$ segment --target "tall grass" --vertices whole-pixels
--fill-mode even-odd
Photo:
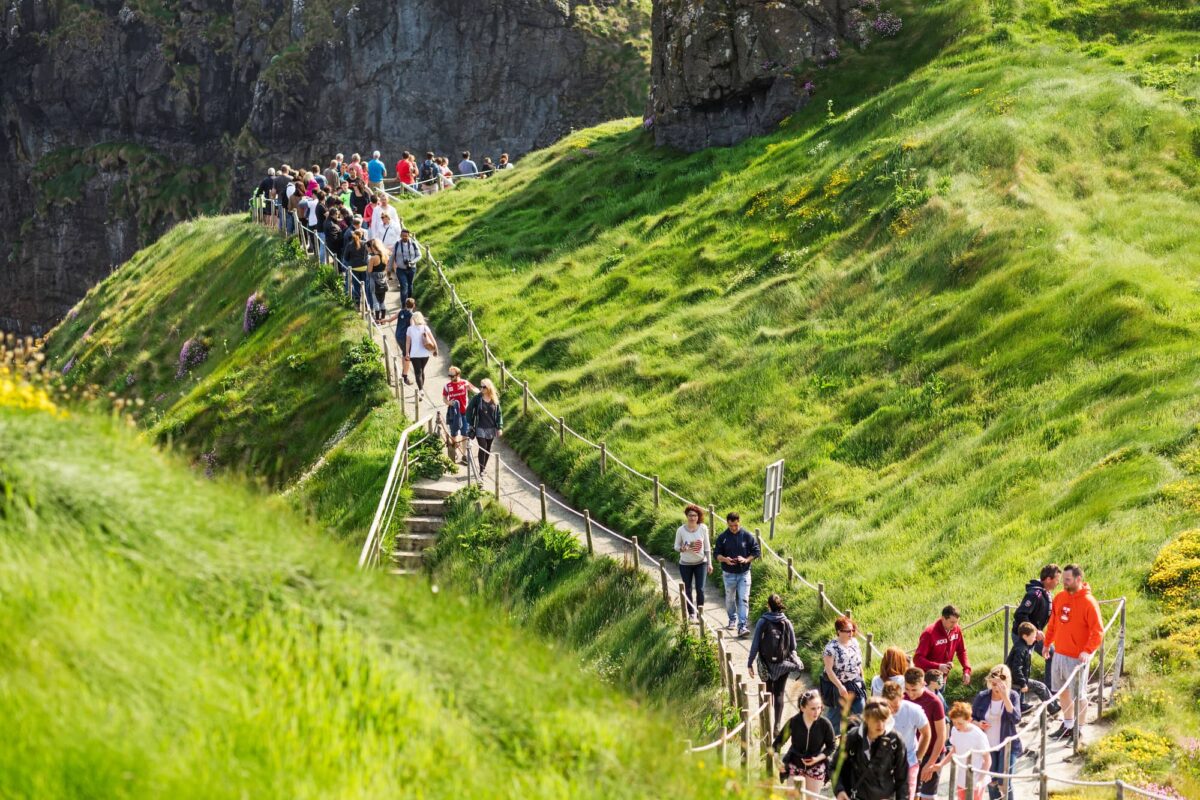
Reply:
[[[0,407],[0,708],[0,794],[6,797],[421,796],[639,797],[731,792],[717,770],[682,760],[675,721],[606,687],[550,647],[529,642],[486,605],[469,597],[432,593],[423,582],[399,583],[381,574],[357,572],[346,552],[287,509],[233,479],[201,479],[175,456],[157,452],[119,422],[77,411],[64,418]]]
[[[1098,596],[1130,595],[1133,642],[1151,635],[1160,611],[1143,593],[1147,567],[1166,540],[1197,522],[1195,386],[1200,368],[1194,345],[1200,311],[1192,286],[1200,256],[1192,222],[1200,212],[1195,11],[1185,4],[1093,1],[1052,3],[903,3],[904,32],[818,75],[816,101],[764,138],[688,156],[656,149],[632,120],[577,132],[501,177],[412,205],[406,220],[442,258],[493,347],[567,423],[688,496],[756,516],[765,464],[787,459],[784,511],[776,543],[883,641],[911,647],[944,602],[956,602],[969,618],[1019,598],[1023,582],[1047,561],[1082,563]],[[652,511],[649,486],[612,469],[602,478],[595,450],[558,444],[552,431],[513,412],[507,435],[538,471],[582,505],[666,552],[678,510]],[[419,299],[438,327],[461,342],[454,355],[473,379],[488,372],[435,281],[422,280]],[[976,652],[999,659],[999,627],[971,635]],[[816,646],[829,632],[816,614],[801,632]],[[756,583],[756,603],[782,579],[768,570]],[[1134,659],[1135,680],[1154,682],[1151,664]],[[1194,710],[1194,699],[1179,695],[1168,713]],[[515,412],[521,399],[511,389],[504,402]]]

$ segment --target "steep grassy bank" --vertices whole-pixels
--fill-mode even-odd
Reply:
[[[493,504],[480,507],[477,486],[457,493],[448,504],[447,522],[428,558],[434,581],[502,605],[512,619],[573,650],[584,671],[655,702],[681,720],[681,730],[697,741],[708,741],[719,735],[719,678],[715,647],[693,635],[681,637],[679,617],[662,603],[661,594],[644,577],[607,558],[590,558],[574,536],[547,526],[524,525]]]
[[[680,759],[675,721],[607,689],[548,647],[528,643],[482,603],[355,570],[345,551],[277,502],[229,478],[200,479],[177,457],[154,450],[123,424],[78,410],[62,416],[24,407],[54,408],[0,381],[0,590],[4,598],[0,639],[0,794],[6,797],[419,796],[642,797],[722,794],[723,777]]]
[[[207,468],[238,468],[277,487],[293,479],[386,399],[387,392],[376,351],[362,344],[363,325],[330,291],[294,243],[283,243],[239,217],[216,217],[183,224],[137,255],[90,292],[49,338],[48,355],[68,385],[97,385],[100,390],[145,403],[133,409],[140,423],[152,430],[159,441],[171,440],[191,450]],[[257,327],[246,330],[247,303],[258,292],[268,314]],[[185,365],[184,349],[192,355]]]
[[[1193,3],[1080,2],[900,4],[903,33],[816,75],[817,100],[769,137],[690,156],[658,151],[631,121],[580,131],[491,183],[474,184],[409,210],[405,221],[439,252],[493,346],[570,425],[690,497],[755,514],[765,464],[787,458],[787,485],[779,544],[883,641],[911,646],[944,601],[957,602],[970,617],[1020,598],[1020,586],[1045,561],[1082,562],[1099,597],[1128,595],[1135,646],[1156,632],[1160,607],[1145,592],[1149,564],[1176,532],[1196,526],[1200,502],[1196,403],[1199,240],[1191,234],[1200,211],[1196,98],[1200,88],[1198,13]],[[513,416],[509,437],[539,471],[584,506],[665,549],[676,520],[654,518],[648,486],[611,469],[602,479],[595,450],[559,447],[546,427]],[[1143,656],[1132,661],[1138,685],[1171,692],[1155,727],[1196,708],[1195,686]],[[428,279],[421,300],[448,334],[464,330]],[[982,659],[998,658],[1000,630],[972,635]],[[482,376],[482,361],[464,345],[454,356]],[[816,641],[828,632],[814,614],[808,633]],[[779,575],[765,575],[760,590],[779,585]]]

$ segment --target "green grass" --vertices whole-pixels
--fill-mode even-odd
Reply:
[[[633,120],[581,131],[522,161],[512,173],[410,206],[406,220],[443,260],[493,347],[567,423],[684,494],[756,517],[764,466],[787,458],[784,512],[776,542],[882,641],[910,646],[943,603],[956,602],[969,618],[1019,598],[1022,582],[1046,561],[1083,563],[1099,597],[1129,596],[1133,644],[1143,654],[1161,613],[1145,589],[1147,568],[1165,542],[1198,521],[1197,408],[1200,239],[1192,234],[1199,214],[1198,12],[1189,2],[1016,2],[899,3],[905,31],[816,74],[816,100],[769,136],[689,156],[655,149]],[[666,552],[679,510],[652,513],[649,486],[613,470],[601,478],[594,450],[560,447],[547,428],[514,415],[506,435],[540,473],[582,505]],[[419,299],[441,331],[460,339],[454,355],[474,379],[487,372],[434,281],[424,280]],[[981,666],[999,660],[999,626],[970,636]],[[1133,658],[1135,686],[1173,686],[1145,657]],[[1196,721],[1196,695],[1174,688],[1171,712]],[[828,632],[815,610],[803,628],[815,644]],[[756,596],[781,584],[778,572],[758,580]],[[795,595],[795,608],[813,606],[811,595]],[[511,388],[504,401],[515,411],[521,399]]]
[[[643,576],[606,557],[590,558],[573,534],[549,527],[523,524],[494,504],[479,505],[480,491],[474,487],[456,493],[448,504],[447,522],[426,558],[435,582],[466,593],[475,593],[503,607],[509,618],[574,651],[583,671],[654,702],[680,719],[680,729],[699,743],[719,737],[719,678],[715,645],[694,635],[682,636],[678,611],[663,604],[660,589]]]
[[[74,410],[67,418],[0,407],[0,708],[0,795],[7,797],[348,797],[381,796],[579,797],[714,796],[725,790],[723,775],[679,758],[680,732],[672,718],[605,687],[554,648],[529,642],[484,603],[373,573],[359,573],[345,550],[287,508],[233,478],[202,479],[177,456],[155,450],[117,419]]]
[[[47,353],[56,370],[72,365],[64,380],[74,387],[94,386],[143,405],[132,408],[138,418],[161,441],[173,440],[217,467],[238,469],[279,487],[297,477],[388,397],[381,370],[368,358],[360,381],[352,385],[346,378],[352,368],[351,347],[364,336],[361,320],[314,284],[314,263],[252,224],[233,217],[218,217],[182,224],[129,261],[91,291],[49,338]],[[271,310],[266,321],[251,333],[243,333],[243,314],[248,296],[255,291],[265,294]],[[178,375],[180,349],[188,339],[201,339],[209,345],[209,358],[190,373]],[[389,421],[400,429],[400,420],[392,415]]]

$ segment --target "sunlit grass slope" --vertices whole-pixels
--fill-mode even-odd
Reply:
[[[192,451],[206,468],[239,468],[278,485],[296,477],[387,396],[383,380],[373,372],[353,385],[346,381],[350,345],[363,337],[362,323],[315,282],[312,262],[239,217],[217,217],[179,225],[155,244],[141,251],[90,292],[50,338],[48,354],[69,385],[97,384],[101,389],[145,404],[132,410],[162,440],[171,439]],[[262,292],[271,311],[264,323],[248,333],[242,328],[247,300],[253,292]],[[204,341],[209,358],[189,371],[179,371],[181,349],[188,340]]]
[[[765,464],[787,458],[784,510],[776,542],[883,641],[909,646],[947,600],[962,605],[968,618],[1020,598],[1022,583],[1047,561],[1083,563],[1099,596],[1130,595],[1134,641],[1147,637],[1158,605],[1140,595],[1154,554],[1200,513],[1200,440],[1197,436],[1200,248],[1196,96],[1200,91],[1200,8],[1183,2],[994,2],[899,3],[903,32],[814,75],[815,101],[769,136],[692,155],[657,150],[632,120],[582,131],[522,161],[511,174],[410,206],[405,220],[440,254],[493,346],[569,424],[690,497],[757,517]],[[615,470],[600,478],[595,450],[562,450],[548,428],[513,415],[509,439],[574,500],[666,549],[678,520],[673,507],[658,521],[650,510],[650,487]],[[463,330],[429,278],[420,300],[448,332]],[[999,659],[999,627],[972,634],[981,663]],[[464,344],[456,356],[484,375],[482,361]],[[797,594],[795,608],[810,618],[811,596]],[[827,628],[811,617],[806,626],[816,640]],[[758,580],[760,589],[779,585],[778,574]],[[511,390],[505,401],[515,413],[521,397]]]
[[[231,479],[202,479],[176,457],[156,451],[121,423],[76,411],[66,417],[0,407],[0,740],[0,797],[622,797],[716,795],[724,789],[719,775],[682,760],[675,722],[611,692],[562,653],[521,639],[489,607],[375,573],[359,573],[345,551],[287,509]]]

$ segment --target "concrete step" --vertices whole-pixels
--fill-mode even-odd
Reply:
[[[445,521],[442,517],[422,516],[410,516],[405,521],[405,529],[407,533],[435,533],[445,525]]]
[[[409,550],[398,548],[392,552],[392,560],[402,566],[420,566],[423,561],[423,551],[417,550]]]
[[[414,498],[411,502],[411,510],[414,515],[419,516],[444,516],[445,510],[445,505],[443,499],[434,499]]]
[[[421,499],[443,499],[449,497],[455,489],[449,486],[433,484],[413,484],[412,489],[413,497]]]
[[[397,549],[421,551],[433,546],[437,540],[437,535],[432,533],[397,533],[395,537],[395,541]]]

